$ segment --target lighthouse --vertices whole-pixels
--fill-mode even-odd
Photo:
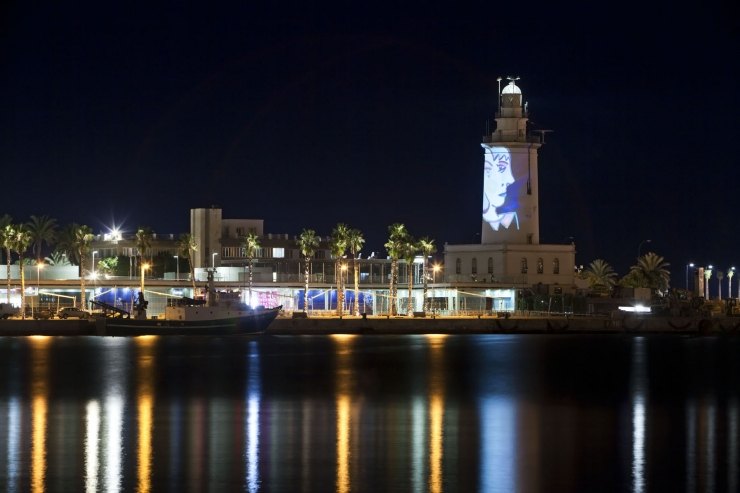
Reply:
[[[499,103],[495,118],[496,126],[492,133],[485,135],[481,144],[484,152],[481,243],[486,244],[539,244],[538,164],[538,151],[542,144],[539,137],[529,135],[527,131],[528,114],[521,90],[516,84],[517,77],[508,77],[508,83],[499,93]]]

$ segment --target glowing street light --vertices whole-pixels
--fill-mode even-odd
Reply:
[[[174,257],[176,261],[176,280],[179,281],[179,257],[178,255],[174,255]]]
[[[436,277],[437,273],[441,270],[441,266],[438,264],[434,264],[432,269],[433,271],[433,283],[436,284]]]
[[[708,302],[709,298],[709,279],[711,278],[713,265],[709,265],[704,271],[705,283],[705,298]]]
[[[215,252],[212,255],[212,269],[216,270],[215,269],[215,257],[219,254]]]
[[[732,298],[731,280],[734,275],[735,271],[735,267],[730,267],[728,270],[727,274],[728,280],[728,298]]]
[[[46,265],[42,262],[37,261],[36,268],[37,266],[37,303],[39,306],[39,310],[40,308],[40,269],[44,267]],[[32,306],[32,317],[33,315],[33,304]]]

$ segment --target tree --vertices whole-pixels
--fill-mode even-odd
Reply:
[[[39,261],[43,258],[41,252],[43,244],[51,245],[56,238],[56,220],[45,215],[39,217],[39,216],[32,215],[29,222],[26,223],[26,227],[31,237],[31,241],[34,251],[36,260]]]
[[[180,256],[188,260],[190,275],[193,291],[193,296],[195,296],[196,285],[195,281],[193,259],[195,253],[198,247],[195,238],[189,232],[184,234],[180,235],[178,242],[178,249]]]
[[[610,291],[612,290],[617,281],[617,274],[613,269],[611,265],[602,259],[596,259],[590,264],[583,274],[591,289]]]
[[[408,233],[405,226],[400,223],[395,223],[388,227],[389,233],[389,239],[384,245],[391,260],[391,276],[389,288],[389,308],[392,316],[397,315],[397,294],[398,272],[398,259],[401,257]]]
[[[670,272],[667,268],[670,264],[666,262],[663,257],[652,252],[649,252],[638,258],[637,264],[631,267],[629,273],[622,279],[621,283],[626,286],[631,287],[643,287],[655,290],[664,291],[668,289],[670,278]]]
[[[413,266],[418,247],[413,239],[409,234],[403,246],[403,256],[406,264],[408,291],[407,312],[407,316],[412,317],[414,309],[413,298]]]
[[[65,237],[64,241],[68,241],[69,245],[65,248],[69,248],[72,255],[67,258],[73,257],[79,260],[79,265],[81,301],[81,308],[86,309],[85,290],[85,267],[86,258],[90,251],[93,238],[92,229],[86,225],[80,225],[72,223],[65,232]]]
[[[136,247],[138,251],[140,259],[140,262],[143,262],[146,254],[150,252],[152,245],[154,234],[153,230],[149,227],[139,227],[135,235],[135,239]]]
[[[429,272],[428,263],[428,257],[432,254],[436,252],[436,247],[434,243],[434,240],[427,237],[422,237],[418,243],[418,248],[423,256],[422,279],[423,277],[423,311],[425,312],[429,310],[428,289]]]
[[[11,248],[13,244],[15,236],[15,230],[12,224],[12,218],[6,214],[0,217],[0,246],[5,249],[7,266],[6,275],[7,286],[6,290],[7,300],[8,305],[10,301],[11,283],[10,279],[11,265]]]
[[[118,265],[118,261],[119,261],[118,257],[107,257],[102,259],[98,262],[97,267],[98,271],[103,275],[112,275],[115,271]]]
[[[15,234],[12,242],[11,249],[17,252],[19,257],[19,266],[21,285],[21,303],[20,310],[23,319],[25,319],[25,281],[24,258],[25,253],[28,249],[32,241],[30,233],[23,224],[20,224],[15,227]]]
[[[347,239],[350,229],[345,223],[338,223],[334,229],[331,236],[331,251],[335,261],[335,275],[337,287],[337,315],[342,316],[343,312],[344,296],[344,292],[342,275],[343,263],[343,259],[347,246]]]
[[[305,266],[304,275],[305,286],[304,291],[304,303],[303,312],[307,313],[309,290],[310,268],[311,260],[320,244],[320,237],[311,229],[303,229],[297,240],[297,243],[301,253],[304,257]]]
[[[356,229],[352,229],[348,231],[347,240],[347,245],[352,256],[353,260],[354,293],[353,315],[359,316],[359,280],[358,257],[361,249],[365,241],[360,231]]]
[[[253,266],[253,261],[260,247],[259,236],[254,233],[249,233],[244,238],[244,242],[245,254],[248,261],[249,274],[248,285],[248,302],[251,307],[252,301]]]

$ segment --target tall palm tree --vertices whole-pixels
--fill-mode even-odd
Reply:
[[[18,253],[19,259],[19,265],[21,285],[21,305],[20,310],[23,319],[25,319],[25,283],[24,260],[24,256],[30,245],[32,240],[29,232],[23,224],[20,224],[15,227],[15,234],[12,243],[12,249]]]
[[[31,236],[32,245],[34,250],[36,260],[39,261],[43,258],[41,252],[43,244],[51,245],[56,238],[56,230],[57,228],[56,219],[48,217],[47,215],[39,216],[32,215],[29,222],[26,223],[26,227]]]
[[[412,317],[414,308],[412,290],[413,292],[413,266],[417,250],[417,244],[410,235],[406,239],[403,249],[403,256],[406,264],[408,291],[407,312],[407,316]]]
[[[646,287],[651,289],[664,291],[668,289],[670,278],[670,271],[666,268],[671,265],[666,262],[663,257],[652,252],[649,252],[638,258],[638,263],[631,267],[630,271],[622,281],[625,285],[632,287]]]
[[[5,249],[7,266],[6,275],[7,287],[6,292],[8,305],[10,302],[11,282],[10,278],[11,264],[11,247],[13,243],[15,235],[15,230],[12,224],[12,218],[6,214],[0,218],[0,246]]]
[[[357,229],[352,229],[348,231],[347,240],[347,245],[352,256],[353,260],[354,293],[353,315],[359,316],[359,279],[358,256],[365,241],[361,232]]]
[[[248,302],[251,307],[252,299],[253,267],[253,261],[260,247],[259,236],[254,232],[247,234],[244,238],[244,242],[245,254],[248,261],[249,274],[248,285]]]
[[[301,253],[304,257],[305,268],[304,275],[305,286],[304,291],[304,303],[303,312],[307,313],[310,272],[310,266],[311,260],[320,244],[320,238],[313,229],[303,229],[297,240],[297,243]]]
[[[335,275],[337,286],[337,315],[342,316],[343,312],[344,296],[344,292],[342,275],[343,259],[347,246],[347,237],[350,229],[345,223],[338,223],[334,229],[331,236],[331,251],[335,261]]]
[[[391,275],[389,289],[389,308],[392,316],[397,315],[397,295],[398,273],[398,260],[402,255],[405,242],[408,235],[405,225],[399,223],[395,223],[388,227],[389,233],[389,239],[384,245],[391,259]]]
[[[149,227],[139,227],[135,235],[135,239],[136,247],[138,251],[140,259],[140,263],[144,261],[144,258],[147,253],[149,253],[151,258],[151,249],[154,236],[154,231]]]
[[[609,263],[602,259],[597,259],[592,261],[583,274],[591,289],[611,291],[617,282],[617,274]]]
[[[80,274],[81,308],[86,309],[85,290],[85,267],[86,258],[91,249],[91,243],[94,237],[92,233],[92,229],[86,225],[78,225],[73,223],[70,227],[68,232],[72,234],[70,247],[72,248],[73,255],[79,260]]]
[[[423,237],[419,240],[417,248],[423,256],[422,278],[423,280],[423,311],[425,312],[429,309],[428,290],[429,270],[428,261],[428,257],[432,254],[436,252],[436,247],[433,240],[428,237]]]
[[[189,233],[185,233],[180,235],[177,246],[180,256],[188,260],[190,276],[193,290],[193,296],[195,296],[196,286],[194,273],[193,258],[198,247],[195,238]]]

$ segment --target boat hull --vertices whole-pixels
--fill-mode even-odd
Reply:
[[[130,318],[113,318],[105,319],[104,335],[121,336],[158,335],[225,335],[258,334],[265,331],[278,314],[279,308],[263,310],[244,316],[232,317],[209,320],[180,320],[150,319],[142,320]]]

